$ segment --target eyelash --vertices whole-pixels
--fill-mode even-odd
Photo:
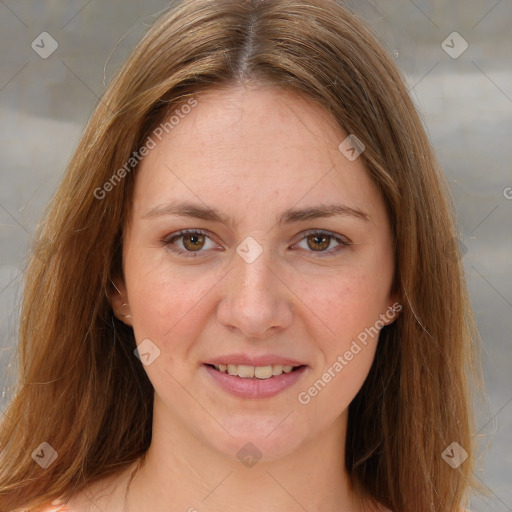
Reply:
[[[211,239],[208,231],[192,229],[178,231],[168,236],[161,240],[161,245],[169,248],[173,252],[183,255],[186,257],[198,257],[200,253],[205,252],[201,250],[197,251],[186,251],[175,247],[173,242],[188,234],[196,234],[206,236]],[[333,239],[339,243],[339,245],[328,251],[306,251],[309,252],[319,254],[319,257],[330,256],[351,245],[351,242],[343,239],[327,231],[321,230],[309,230],[303,234],[303,238],[297,243],[312,235],[317,235],[329,237]]]

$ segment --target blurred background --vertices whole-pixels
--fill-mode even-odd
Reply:
[[[483,344],[482,357],[489,404],[476,403],[478,437],[481,449],[476,477],[489,488],[489,497],[472,497],[471,512],[512,511],[512,269],[512,0],[366,0],[344,2],[370,24],[400,67],[449,181],[457,208],[460,227],[459,241],[472,302]],[[63,0],[0,0],[0,145],[1,149],[0,186],[0,415],[12,396],[9,386],[15,379],[16,336],[24,268],[34,229],[44,208],[57,187],[82,132],[106,84],[159,13],[170,3],[160,0],[135,1]]]

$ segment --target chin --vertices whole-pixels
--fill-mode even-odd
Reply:
[[[294,451],[306,440],[296,429],[292,431],[291,426],[276,428],[282,418],[278,422],[274,416],[273,421],[262,420],[260,424],[254,420],[244,426],[240,424],[226,428],[229,434],[224,430],[218,439],[212,439],[211,430],[207,441],[213,449],[230,458],[246,463],[245,459],[252,461],[270,461],[286,457]]]

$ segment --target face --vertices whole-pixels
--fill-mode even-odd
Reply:
[[[350,159],[337,147],[348,137],[319,106],[292,93],[265,89],[229,89],[209,90],[149,152],[137,170],[131,220],[125,231],[123,262],[124,279],[117,282],[120,293],[111,299],[114,311],[133,328],[146,371],[155,389],[155,414],[170,432],[186,432],[217,452],[232,456],[250,440],[266,457],[282,456],[330,432],[340,432],[347,417],[347,408],[365,380],[374,357],[380,327],[393,321],[391,288],[394,264],[392,235],[383,199],[368,175],[361,158]]]

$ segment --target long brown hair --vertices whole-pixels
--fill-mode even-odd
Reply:
[[[153,25],[107,88],[89,123],[43,220],[26,275],[19,333],[19,381],[0,428],[0,510],[17,512],[23,509],[38,511],[55,499],[72,494],[85,485],[123,470],[146,452],[151,442],[153,388],[135,354],[134,332],[114,317],[109,300],[114,278],[122,274],[123,228],[128,220],[136,165],[125,165],[149,139],[154,128],[184,103],[200,100],[201,91],[218,86],[236,86],[249,82],[296,92],[321,105],[347,133],[356,134],[366,147],[361,157],[385,199],[394,233],[396,262],[394,286],[404,308],[394,323],[382,329],[375,360],[367,380],[350,406],[345,462],[353,483],[362,493],[398,512],[413,511],[457,512],[473,486],[473,419],[469,376],[479,380],[476,350],[477,335],[466,291],[449,189],[397,67],[373,35],[358,18],[333,0],[209,0],[182,0],[174,3]],[[469,454],[467,460],[454,470],[441,455],[455,441]],[[55,461],[44,470],[31,455],[45,441],[58,452]]]

